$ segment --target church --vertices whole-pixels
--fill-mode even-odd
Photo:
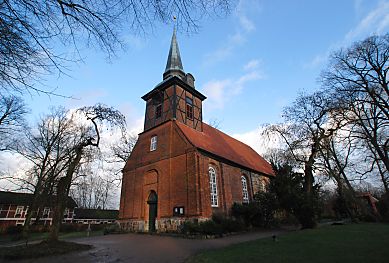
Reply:
[[[119,215],[119,222],[122,229],[139,232],[156,232],[177,231],[180,225],[187,220],[206,220],[211,218],[214,213],[229,215],[231,206],[235,203],[249,203],[256,192],[265,190],[265,186],[274,174],[271,165],[250,147],[215,128],[203,122],[202,109],[202,103],[207,97],[195,89],[195,79],[192,74],[184,72],[175,31],[174,30],[166,66],[162,82],[142,97],[146,104],[144,130],[139,136],[138,140],[123,170],[122,184]]]

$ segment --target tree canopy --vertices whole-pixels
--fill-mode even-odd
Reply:
[[[140,34],[148,32],[156,23],[171,23],[175,15],[179,27],[188,31],[196,31],[199,25],[199,21],[203,16],[211,14],[224,14],[228,12],[234,0],[198,0],[194,1],[184,0],[139,0],[135,1],[131,0],[48,0],[44,1],[36,0],[6,0],[0,2],[0,92],[26,91],[35,91],[53,94],[55,91],[39,90],[34,83],[42,80],[42,74],[62,73],[66,68],[68,62],[80,59],[79,48],[84,45],[100,47],[110,58],[114,53],[116,49],[122,45],[122,33]],[[63,52],[69,48],[70,52]]]

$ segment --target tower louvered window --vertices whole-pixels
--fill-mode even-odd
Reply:
[[[156,119],[160,118],[162,115],[162,104],[160,104],[156,106],[155,111],[155,115]]]
[[[186,98],[186,117],[189,119],[193,120],[193,100],[191,98],[187,97]]]
[[[218,207],[218,196],[217,183],[216,172],[214,168],[210,167],[209,168],[210,189],[211,205],[213,207]]]

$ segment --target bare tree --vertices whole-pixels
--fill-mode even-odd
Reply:
[[[278,134],[284,141],[286,145],[286,149],[301,166],[304,171],[303,182],[303,188],[306,194],[307,204],[303,213],[307,214],[305,222],[301,222],[304,227],[313,227],[315,224],[315,217],[313,209],[313,204],[315,185],[314,173],[317,168],[317,160],[319,156],[322,142],[326,139],[332,136],[342,123],[334,121],[330,117],[330,113],[335,110],[328,101],[328,97],[323,93],[317,92],[311,95],[300,95],[293,104],[294,105],[285,108],[283,116],[287,123],[275,125],[269,125],[264,132],[270,134]]]
[[[56,188],[56,199],[55,201],[56,205],[54,209],[53,216],[52,226],[49,238],[52,242],[58,240],[59,229],[63,218],[63,214],[65,207],[65,200],[69,193],[72,181],[78,167],[86,151],[90,148],[99,148],[101,136],[101,128],[104,127],[118,128],[124,131],[125,127],[125,118],[120,112],[112,108],[99,104],[96,105],[82,108],[77,111],[80,115],[85,117],[87,123],[84,125],[87,132],[74,134],[74,138],[73,145],[65,149],[68,154],[68,164],[64,176],[59,179]]]
[[[223,122],[216,118],[212,118],[208,121],[208,125],[214,128],[219,129],[221,128],[221,123]]]
[[[81,177],[74,181],[72,188],[71,186],[70,194],[74,200],[75,200],[79,207],[93,209],[107,209],[111,205],[112,199],[116,185],[115,185],[114,181],[109,178],[105,178],[102,176],[91,173]]]
[[[126,133],[116,142],[110,146],[111,150],[113,154],[113,158],[109,158],[112,159],[108,161],[112,162],[118,162],[123,164],[123,166],[130,156],[132,150],[137,142],[138,136],[131,134]]]
[[[42,118],[34,129],[26,130],[23,136],[12,149],[30,162],[30,167],[24,177],[12,178],[13,183],[30,190],[34,193],[33,200],[26,217],[23,234],[27,236],[31,220],[34,215],[33,212],[37,211],[39,207],[48,196],[54,194],[55,186],[59,177],[64,171],[67,164],[67,152],[64,150],[71,140],[72,135],[75,131],[73,123],[67,116],[68,112],[62,108],[52,109],[50,113]]]
[[[24,117],[28,112],[24,103],[22,99],[16,96],[2,96],[0,99],[0,151],[6,150],[10,150],[12,142],[16,139],[16,135],[23,129],[25,129],[26,123]]]
[[[388,85],[389,81],[388,77],[389,63],[389,33],[382,36],[372,36],[363,41],[356,43],[348,49],[343,49],[332,54],[329,66],[322,74],[322,82],[327,93],[330,93],[334,100],[339,106],[338,118],[342,119],[348,123],[351,136],[363,143],[368,153],[366,160],[371,162],[370,171],[375,170],[379,172],[384,186],[388,193],[389,151],[389,90]]]
[[[123,29],[130,29],[131,33],[137,34],[148,31],[157,23],[171,23],[173,15],[177,17],[177,25],[188,30],[196,30],[199,20],[205,15],[212,13],[220,14],[228,12],[233,0],[198,0],[194,1],[162,0],[120,0],[116,1],[102,0],[48,0],[44,1],[36,0],[6,0],[0,2],[0,86],[2,90],[15,91],[34,91],[54,94],[55,90],[44,91],[34,86],[34,81],[42,81],[42,74],[49,73],[63,73],[66,68],[67,62],[80,59],[79,48],[82,42],[87,46],[98,46],[110,57],[118,47],[122,45],[121,36]],[[64,54],[64,50],[70,51]],[[75,53],[75,57],[71,53]]]

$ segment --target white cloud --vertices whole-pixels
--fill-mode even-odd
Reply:
[[[134,49],[139,50],[143,49],[146,45],[146,39],[139,36],[131,35],[132,34],[125,36],[124,40],[125,42],[130,48]]]
[[[255,30],[255,24],[249,17],[254,15],[261,11],[261,7],[259,1],[251,0],[240,0],[237,6],[236,13],[234,14],[239,20],[239,22],[240,30],[246,32],[250,32]]]
[[[344,42],[350,42],[355,40],[361,37],[365,37],[369,35],[376,34],[381,34],[387,31],[389,27],[389,2],[383,1],[384,2],[379,2],[378,6],[373,10],[368,13],[359,23],[356,27],[352,29],[347,33],[345,37]]]
[[[252,69],[234,80],[230,78],[222,80],[212,80],[204,84],[202,91],[208,96],[206,103],[208,104],[207,109],[222,109],[227,101],[228,101],[233,97],[241,93],[246,83],[252,81],[263,79],[265,76],[260,69],[258,69],[259,60],[252,60],[244,66],[245,71],[246,70]]]
[[[349,46],[353,42],[367,37],[376,34],[383,34],[389,30],[389,1],[380,1],[375,9],[371,10],[366,16],[364,16],[356,26],[347,32],[347,33],[342,40],[332,45],[324,52],[315,56],[312,60],[303,66],[307,68],[312,68],[316,67],[321,66],[326,63],[329,56],[333,51],[345,46]],[[361,8],[362,2],[358,0],[354,2],[354,8],[358,13]]]
[[[202,88],[204,93],[207,94],[208,100],[207,100],[212,108],[219,108],[219,109],[223,108],[228,96],[226,95],[231,92],[226,91],[232,89],[233,89],[232,81],[228,79],[224,79],[226,80],[213,80],[208,82],[204,84],[203,88]]]
[[[235,32],[227,37],[227,39],[222,46],[212,52],[205,55],[203,65],[208,66],[220,62],[224,60],[233,54],[234,49],[241,45],[247,41],[247,35],[256,29],[254,21],[250,19],[250,15],[253,16],[260,11],[260,9],[258,1],[248,0],[240,0],[237,6],[236,11],[234,15],[235,23]]]
[[[248,145],[256,151],[257,153],[262,154],[266,151],[265,150],[263,146],[263,142],[261,139],[260,132],[261,132],[259,128],[252,131],[250,131],[243,133],[237,134],[233,134],[232,137]]]
[[[245,36],[241,33],[237,32],[233,35],[228,36],[228,39],[224,45],[216,50],[212,52],[205,55],[205,58],[203,64],[207,66],[208,65],[214,64],[224,60],[225,59],[232,55],[234,49],[238,46],[243,44],[246,40]]]
[[[257,128],[257,129],[250,131],[249,131],[242,133],[233,134],[232,137],[248,145],[258,153],[261,155],[265,154],[268,150],[272,148],[276,148],[280,147],[281,144],[279,140],[274,135],[274,138],[269,138],[266,136],[262,135],[263,129],[264,128]]]
[[[89,89],[83,89],[80,93],[73,95],[74,99],[68,101],[68,103],[67,107],[70,108],[76,108],[81,107],[87,105],[93,105],[101,101],[106,97],[108,96],[108,94],[106,90],[99,88],[91,88]]]
[[[245,15],[241,15],[239,18],[239,20],[241,27],[245,30],[243,31],[250,32],[252,31],[255,30],[255,26],[253,21],[249,20]]]
[[[258,61],[260,60],[254,59],[252,60],[251,60],[244,66],[244,70],[248,71],[253,70],[258,68],[260,62]]]

